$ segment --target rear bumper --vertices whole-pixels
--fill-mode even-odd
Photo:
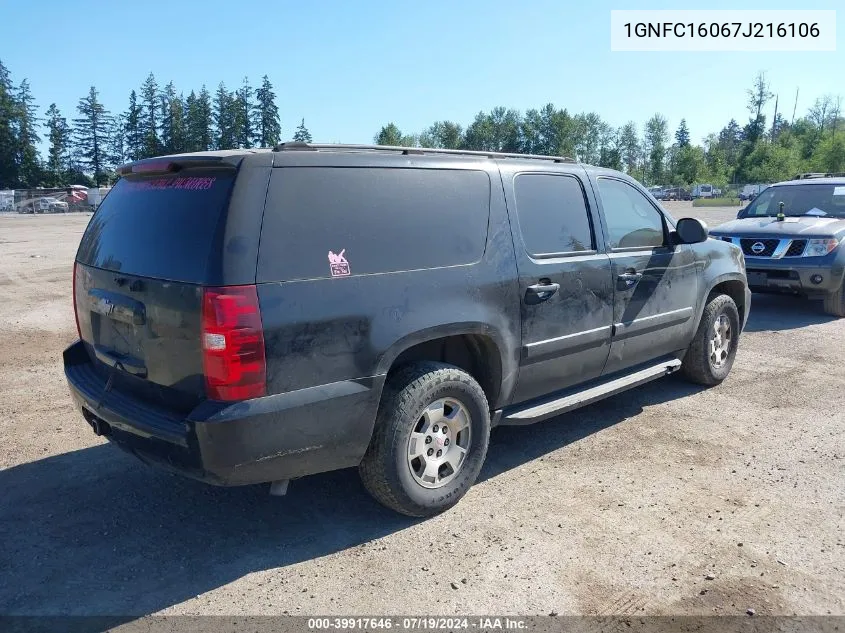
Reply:
[[[88,423],[111,441],[142,460],[215,485],[243,485],[298,477],[357,465],[367,450],[385,376],[345,381],[234,403],[204,402],[184,417],[114,390],[106,391],[106,382],[95,371],[82,343],[78,341],[64,351],[64,369],[72,397]]]
[[[749,288],[759,292],[782,292],[809,295],[824,295],[838,290],[843,281],[843,266],[834,261],[822,262],[823,258],[812,258],[817,261],[807,261],[808,258],[800,258],[778,259],[746,257],[746,272]]]

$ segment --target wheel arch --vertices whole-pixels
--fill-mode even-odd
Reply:
[[[711,295],[715,293],[728,295],[732,298],[738,309],[740,314],[740,322],[743,326],[746,322],[750,308],[747,291],[747,283],[744,277],[738,274],[727,274],[721,275],[712,280],[706,287],[706,291],[703,295],[703,300],[699,309],[696,323],[699,324],[705,307]]]
[[[485,394],[491,409],[498,408],[503,398],[509,396],[510,388],[507,375],[516,376],[515,369],[508,368],[508,362],[504,353],[505,343],[488,325],[480,323],[463,323],[450,326],[433,328],[412,334],[398,341],[383,354],[378,365],[378,374],[391,374],[401,367],[417,361],[435,361],[447,363],[463,369],[478,382]]]

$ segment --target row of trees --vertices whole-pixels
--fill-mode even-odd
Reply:
[[[778,108],[776,99],[771,127],[764,112],[775,98],[763,73],[759,73],[747,93],[749,117],[744,126],[733,119],[717,134],[709,134],[700,145],[692,143],[686,120],[682,120],[672,136],[666,118],[658,113],[645,122],[641,133],[633,120],[615,128],[594,112],[572,114],[551,104],[523,113],[502,107],[478,114],[466,128],[455,122],[439,120],[419,134],[405,134],[393,123],[386,124],[373,139],[379,144],[568,156],[577,158],[582,162],[623,170],[647,184],[688,185],[703,182],[724,186],[730,183],[771,182],[791,177],[803,171],[845,171],[845,120],[841,116],[841,99],[830,96],[819,97],[804,117],[788,121]]]
[[[693,143],[684,118],[672,136],[666,118],[658,113],[645,122],[641,131],[633,120],[615,128],[594,112],[573,114],[552,104],[522,112],[502,107],[479,113],[467,127],[450,121],[437,121],[419,134],[406,135],[392,122],[381,128],[374,141],[379,144],[573,156],[584,162],[623,170],[647,184],[667,184],[771,182],[805,171],[845,171],[845,120],[841,115],[841,99],[826,95],[816,100],[805,116],[786,120],[764,74],[759,72],[748,92],[748,117],[744,125],[733,119],[721,130],[704,138],[700,144]],[[222,82],[213,95],[204,86],[185,95],[170,82],[161,87],[152,73],[129,97],[127,110],[113,114],[103,105],[94,86],[79,100],[74,117],[69,120],[53,102],[41,119],[27,79],[14,86],[7,68],[0,62],[0,189],[103,183],[113,180],[115,167],[127,161],[165,154],[207,150],[274,146],[282,137],[274,88],[266,75],[256,89],[245,79],[240,87],[230,91]],[[293,135],[293,140],[312,141],[303,119]],[[765,113],[774,101],[774,111],[770,125]],[[43,134],[47,147],[46,157],[39,153]]]
[[[27,79],[14,86],[8,70],[0,60],[0,189],[9,188],[58,187],[73,184],[103,184],[114,179],[114,168],[125,162],[165,154],[222,149],[268,147],[280,142],[282,132],[273,86],[265,74],[258,88],[253,88],[246,77],[239,88],[230,91],[222,82],[213,95],[204,87],[186,94],[178,91],[171,81],[162,88],[151,73],[137,91],[131,90],[126,111],[111,113],[100,100],[98,91],[94,86],[79,100],[74,118],[68,119],[53,102],[41,119]],[[303,118],[294,135],[295,140],[310,141],[311,137]],[[48,149],[43,158],[38,149],[44,133]]]

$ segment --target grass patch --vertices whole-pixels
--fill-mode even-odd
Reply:
[[[742,204],[738,197],[721,197],[717,198],[700,198],[693,200],[692,207],[710,207],[733,206],[741,206]]]

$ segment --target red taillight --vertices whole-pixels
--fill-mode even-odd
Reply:
[[[76,292],[77,284],[78,267],[77,262],[74,262],[73,270],[72,289],[72,298],[74,311],[74,315],[78,336],[81,340],[81,332],[78,315],[77,300]]]
[[[202,336],[203,360],[207,394],[210,399],[228,401],[241,400],[266,395],[266,368],[264,338],[256,287],[251,285],[214,288],[205,288],[203,292],[202,313]]]

